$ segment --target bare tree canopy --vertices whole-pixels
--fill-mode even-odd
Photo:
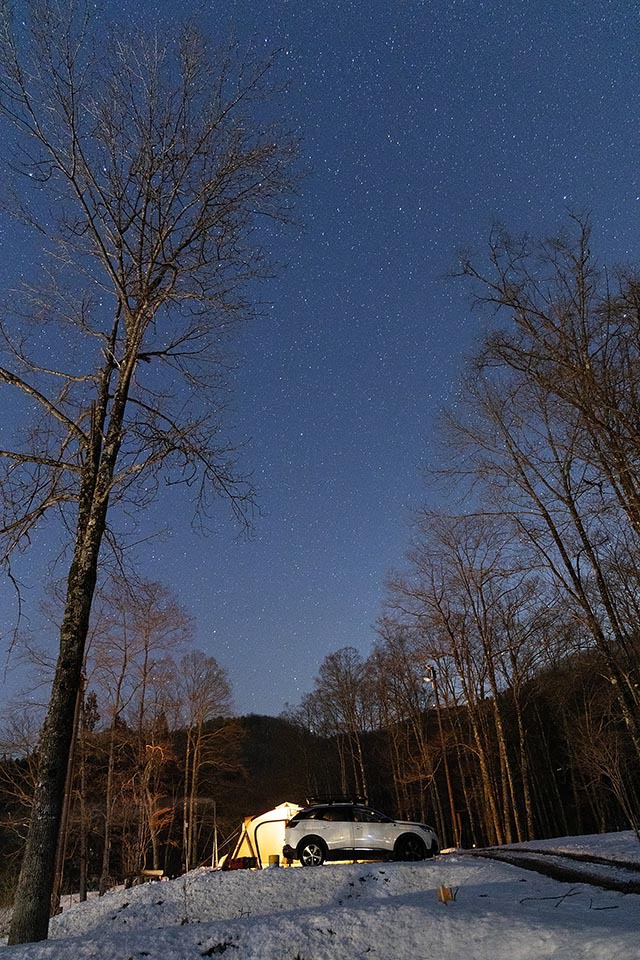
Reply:
[[[124,497],[141,507],[153,498],[159,478],[190,485],[201,516],[205,517],[213,495],[222,495],[242,517],[253,491],[237,474],[231,447],[221,436],[221,348],[229,326],[251,313],[246,284],[268,273],[257,225],[259,218],[285,220],[295,144],[259,120],[258,104],[268,98],[270,63],[243,64],[230,52],[214,58],[204,38],[191,29],[172,42],[117,35],[105,41],[85,3],[44,0],[29,4],[27,23],[13,21],[8,3],[0,5],[0,100],[5,136],[11,131],[12,169],[28,176],[15,199],[15,213],[42,236],[46,280],[33,282],[1,324],[0,382],[23,397],[32,419],[16,432],[14,448],[0,451],[2,490],[0,535],[5,563],[15,548],[26,545],[36,524],[53,508],[61,509],[73,544],[58,666],[39,751],[41,766],[10,942],[46,938],[55,840],[91,603],[110,503]]]

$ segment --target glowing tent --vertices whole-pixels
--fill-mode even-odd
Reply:
[[[236,869],[244,867],[266,867],[273,863],[276,856],[281,860],[284,841],[284,831],[286,822],[302,808],[295,803],[285,802],[258,816],[245,818],[237,844],[231,856],[225,859],[221,869]]]

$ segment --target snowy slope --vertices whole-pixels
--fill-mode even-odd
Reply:
[[[638,960],[640,956],[640,898],[582,885],[570,886],[514,867],[459,854],[417,864],[381,863],[222,873],[200,871],[174,881],[150,884],[75,905],[52,921],[50,941],[17,947],[0,947],[0,960],[88,960],[143,960],[188,960],[225,954],[225,960],[488,960]],[[441,883],[458,889],[456,902],[446,905],[438,903],[436,892]],[[577,838],[582,847],[602,855],[604,838]],[[631,852],[634,844],[618,834],[616,843]]]
[[[629,863],[640,864],[640,844],[632,831],[625,831],[616,833],[557,838],[527,842],[513,845],[519,848],[541,849],[578,854],[595,855]]]

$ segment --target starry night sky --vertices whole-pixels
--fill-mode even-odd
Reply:
[[[145,575],[171,585],[198,623],[197,645],[216,657],[230,673],[238,712],[277,713],[309,689],[323,657],[348,644],[367,654],[381,609],[386,572],[403,563],[412,508],[441,496],[425,482],[424,468],[438,459],[437,420],[443,404],[454,402],[463,358],[479,335],[484,320],[470,309],[468,289],[447,277],[460,247],[482,249],[496,219],[516,232],[550,233],[566,220],[567,210],[592,212],[596,252],[609,262],[640,261],[640,55],[640,11],[633,0],[540,0],[500,2],[473,0],[369,0],[355,4],[341,0],[239,0],[193,5],[185,0],[137,0],[104,0],[104,8],[115,21],[157,23],[160,33],[173,30],[178,17],[195,11],[202,29],[221,39],[230,35],[266,51],[281,48],[280,68],[289,88],[282,101],[283,121],[303,137],[302,160],[310,172],[302,187],[296,212],[303,226],[286,234],[272,253],[288,267],[260,293],[268,299],[263,318],[243,331],[235,351],[244,359],[234,376],[229,432],[236,440],[250,439],[242,461],[254,470],[262,514],[251,542],[236,540],[232,524],[221,524],[215,536],[202,540],[191,530],[188,494],[178,492],[163,500],[161,511],[173,517],[171,534],[145,547],[142,554]],[[11,256],[10,227],[2,226],[1,282],[11,284],[24,268],[24,254]],[[23,571],[29,601],[35,604],[37,576]]]

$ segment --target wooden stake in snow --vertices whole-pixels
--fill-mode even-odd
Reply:
[[[438,901],[445,904],[455,901],[457,894],[457,888],[453,889],[453,888],[442,885],[438,887],[437,895],[438,893]]]

